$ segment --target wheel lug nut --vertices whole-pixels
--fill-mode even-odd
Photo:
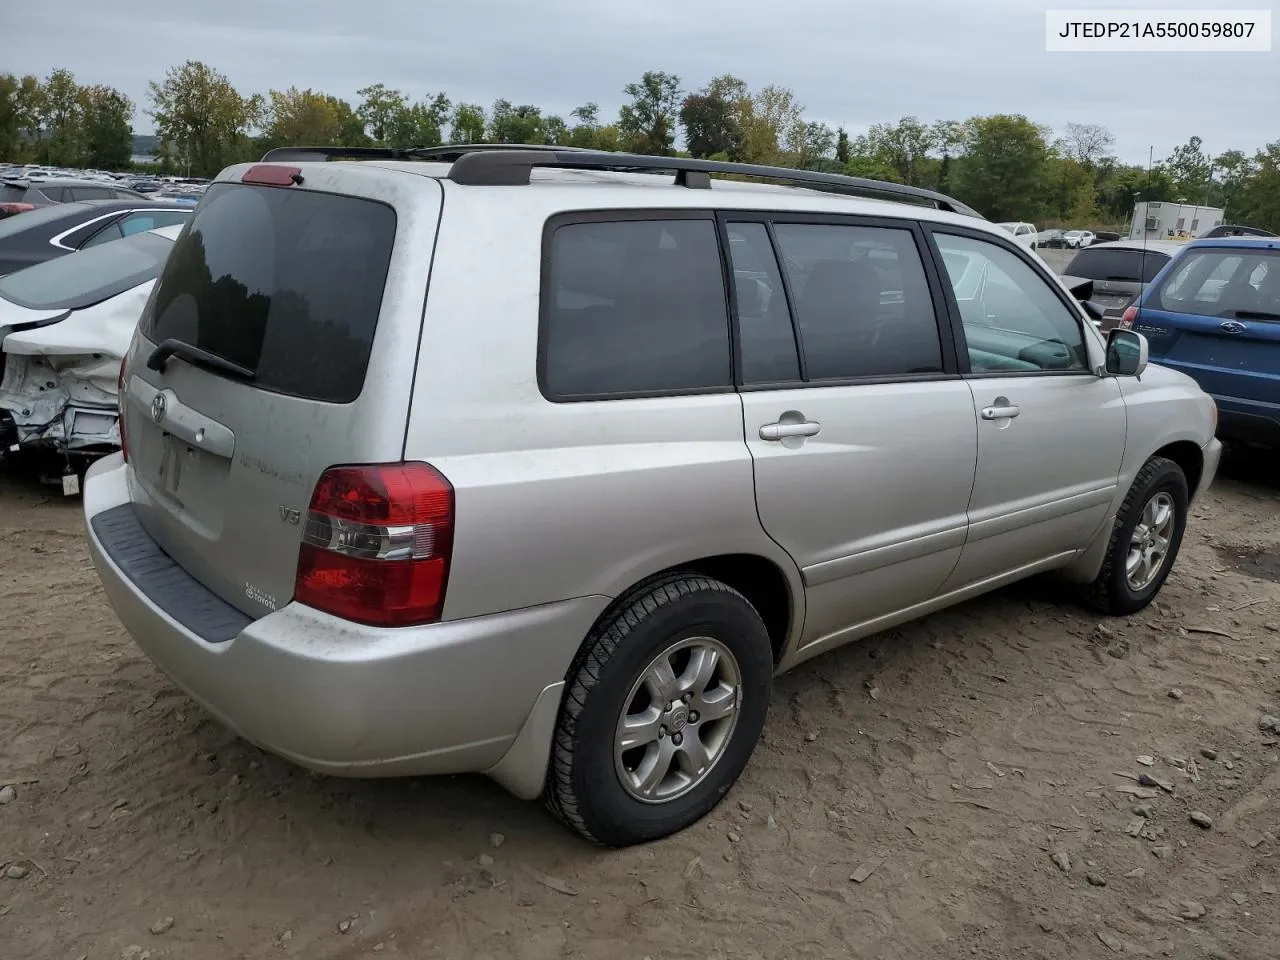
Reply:
[[[672,738],[673,743],[677,746],[681,745],[683,741],[683,736],[679,733],[675,733]]]
[[[691,693],[685,693],[682,698],[683,702],[688,703],[691,701]]]
[[[673,708],[673,704],[671,701],[667,701],[665,707],[665,711],[669,711]]]
[[[659,739],[665,738],[667,734],[667,730],[665,726],[661,726],[659,732]]]
[[[689,723],[695,723],[699,720],[699,715],[695,712],[691,712],[689,716]]]

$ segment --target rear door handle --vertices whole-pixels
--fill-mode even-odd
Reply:
[[[1005,398],[998,398],[994,405],[986,407],[981,410],[981,415],[984,420],[1003,420],[1015,418],[1020,415],[1020,408],[1016,405],[1010,404]]]
[[[809,437],[817,435],[821,429],[819,423],[811,421],[791,422],[783,422],[779,421],[761,426],[759,432],[761,439],[768,441],[777,441],[790,437]]]

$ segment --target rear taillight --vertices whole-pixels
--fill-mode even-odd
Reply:
[[[1119,323],[1119,328],[1127,329],[1131,328],[1138,314],[1138,308],[1135,306],[1129,306],[1124,312]]]
[[[127,356],[121,362],[119,370],[117,386],[118,400],[118,423],[122,455],[125,461],[128,462],[128,451],[125,421],[125,371],[127,360]]]
[[[295,600],[338,617],[370,625],[390,627],[429,623],[440,619],[448,577],[454,527],[454,489],[438,470],[420,461],[394,464],[334,467],[324,473],[317,484],[306,515],[295,589]]]

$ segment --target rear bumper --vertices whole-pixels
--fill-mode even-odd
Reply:
[[[1280,405],[1238,398],[1214,395],[1214,399],[1218,407],[1219,421],[1217,436],[1225,440],[1259,444],[1271,447],[1280,447]]]
[[[112,558],[94,528],[93,517],[129,502],[126,466],[119,454],[101,460],[89,470],[84,489],[84,510],[92,558],[112,607],[139,646],[173,681],[232,730],[261,747],[316,771],[347,777],[487,772],[496,767],[544,772],[550,736],[530,735],[526,724],[536,703],[547,704],[544,691],[563,681],[572,657],[609,598],[587,597],[493,615],[414,628],[384,629],[361,626],[294,603],[248,624],[229,640],[210,643],[158,605]],[[533,786],[507,784],[520,793],[537,794]],[[512,743],[528,756],[511,758]]]

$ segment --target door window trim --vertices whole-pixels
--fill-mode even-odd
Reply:
[[[972,371],[963,321],[953,287],[949,279],[943,286],[942,292],[953,335],[956,339],[959,368],[964,379],[1012,379],[1030,377],[1085,377],[1097,380],[1097,375],[1088,368],[1088,336],[1083,324],[1088,322],[1079,304],[1064,291],[1045,265],[1012,238],[1006,239],[990,233],[957,225],[926,222],[923,227],[935,271],[945,271],[945,264],[935,235],[950,235],[989,243],[1002,248],[1020,259],[1045,281],[1047,286],[1075,320],[1081,343],[1086,353],[1086,368],[1082,370],[1048,370]]]
[[[752,392],[954,380],[961,377],[955,334],[944,298],[945,286],[939,273],[920,221],[903,217],[883,217],[770,210],[722,209],[716,211],[723,258],[729,275],[726,282],[730,305],[731,326],[733,331],[735,383],[739,392]],[[932,304],[940,346],[942,371],[933,373],[880,375],[815,380],[776,381],[750,384],[742,382],[738,307],[729,247],[728,228],[729,223],[763,223],[766,227],[777,266],[781,276],[802,378],[807,374],[802,338],[799,329],[791,283],[774,230],[774,224],[861,227],[910,231],[925,276]]]
[[[559,404],[636,399],[734,394],[738,378],[735,325],[730,312],[729,288],[732,284],[726,251],[716,228],[715,211],[709,208],[666,208],[616,209],[609,208],[560,212],[550,216],[543,225],[541,241],[541,261],[539,275],[539,299],[536,356],[536,379],[540,395],[550,402]],[[549,389],[546,380],[550,324],[548,315],[552,305],[551,289],[552,255],[555,231],[564,226],[618,222],[641,222],[691,220],[708,222],[712,225],[720,264],[728,345],[730,349],[730,381],[722,386],[679,388],[653,390],[561,395]]]

